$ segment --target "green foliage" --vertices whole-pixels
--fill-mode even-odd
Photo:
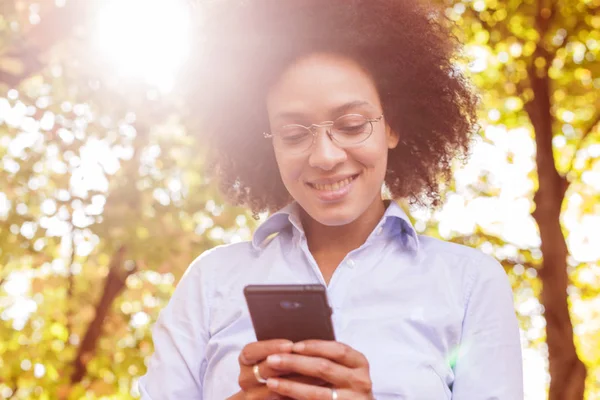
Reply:
[[[185,107],[176,93],[165,95],[144,85],[124,82],[87,60],[86,33],[70,32],[50,43],[39,38],[30,38],[35,14],[54,19],[55,2],[36,3],[32,0],[0,0],[0,259],[0,397],[23,399],[133,398],[136,378],[145,372],[144,360],[152,353],[150,328],[188,264],[201,252],[217,244],[247,239],[256,223],[245,210],[223,205],[222,199],[204,173],[203,154]],[[446,1],[447,15],[457,23],[456,35],[466,41],[471,64],[464,66],[482,94],[482,142],[498,147],[503,135],[515,136],[524,129],[532,147],[534,134],[526,107],[534,95],[530,77],[549,64],[554,153],[558,172],[567,176],[571,184],[565,200],[563,229],[571,247],[584,240],[574,232],[583,218],[600,214],[600,135],[596,124],[600,107],[600,19],[597,1],[566,1],[548,9],[553,18],[536,19],[538,7],[534,1]],[[441,215],[422,210],[412,213],[418,231],[483,249],[503,262],[515,291],[515,299],[527,347],[545,354],[544,323],[539,302],[541,254],[537,242],[525,246],[479,222],[467,233],[454,227],[445,229]],[[587,400],[600,399],[600,303],[600,260],[583,259],[574,252],[569,258],[571,308],[579,354],[588,367]],[[458,177],[449,192],[463,194],[467,203],[477,198],[506,200],[507,187],[499,186],[496,169],[478,171],[476,182],[461,186]],[[522,171],[531,185],[521,197],[533,207],[533,196],[538,184],[533,153],[507,148],[501,168],[508,168],[518,160],[530,160],[531,168]],[[100,332],[90,329],[103,306],[101,298],[114,290]],[[33,62],[31,42],[46,48],[41,62]],[[82,379],[73,379],[79,354],[85,369]],[[91,351],[82,351],[87,334],[95,337]],[[545,24],[546,36],[539,38],[540,24]],[[26,70],[23,79],[12,80]]]
[[[111,77],[93,77],[93,68],[66,56],[74,51],[71,37],[52,46],[57,61],[40,69],[15,87],[5,86],[0,103],[0,310],[0,398],[131,398],[135,379],[145,372],[144,359],[152,353],[150,326],[166,303],[186,267],[201,252],[218,244],[247,238],[254,222],[244,210],[222,206],[219,195],[203,173],[203,151],[193,134],[184,127],[176,99],[158,96],[149,88],[138,86],[118,87]],[[3,15],[0,19],[0,44],[6,49],[27,34],[9,30],[10,23],[26,24],[24,16],[28,3],[2,1]],[[73,379],[77,356],[100,308],[103,293],[117,289],[92,350],[80,356],[86,371],[81,380]]]

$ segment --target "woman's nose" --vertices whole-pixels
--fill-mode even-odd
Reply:
[[[310,149],[309,164],[312,167],[319,168],[325,170],[330,170],[339,164],[345,161],[347,157],[347,152],[336,144],[331,136],[331,130],[330,126],[325,128],[317,128],[316,136],[312,148]]]

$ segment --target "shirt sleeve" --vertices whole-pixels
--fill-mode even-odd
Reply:
[[[193,262],[179,282],[168,304],[160,313],[157,321],[152,330],[154,346],[154,353],[149,360],[147,372],[138,382],[141,400],[202,400],[202,371],[205,367],[205,348],[209,337],[208,330],[209,307],[207,291],[209,270],[203,261],[206,253]]]
[[[463,322],[463,332],[454,370],[455,378],[452,390],[452,400],[484,399],[495,400],[520,400],[524,399],[523,386],[522,357],[518,324],[515,312],[511,287],[504,269],[494,258],[481,254],[473,266],[470,282],[470,295],[468,294],[465,316]]]

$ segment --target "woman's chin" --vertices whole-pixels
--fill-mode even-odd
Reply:
[[[325,206],[321,205],[313,205],[305,210],[311,218],[320,224],[327,226],[341,226],[349,224],[355,220],[360,216],[360,213],[354,209],[351,205],[343,204],[339,204],[335,205],[331,204],[326,204]]]

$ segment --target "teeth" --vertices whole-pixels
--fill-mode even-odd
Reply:
[[[354,179],[351,177],[338,182],[331,184],[313,184],[313,185],[317,190],[328,191],[336,191],[348,185]]]

